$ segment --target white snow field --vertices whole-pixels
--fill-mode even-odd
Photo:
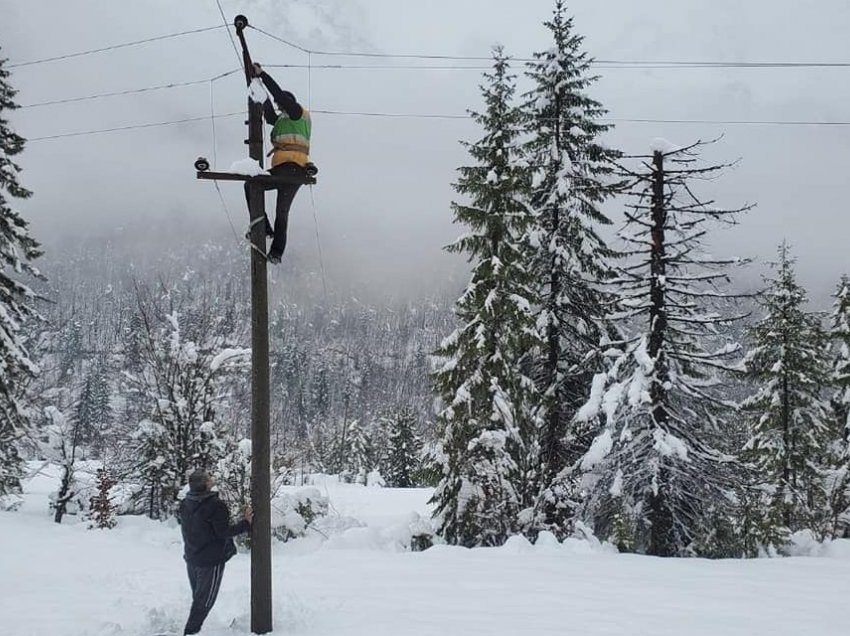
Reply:
[[[635,636],[824,636],[850,633],[850,541],[809,548],[817,556],[739,561],[675,560],[616,554],[610,547],[576,539],[560,544],[546,536],[534,547],[518,537],[500,549],[468,549],[438,546],[421,553],[403,552],[397,543],[420,514],[427,514],[427,489],[398,490],[337,484],[329,480],[317,487],[330,498],[333,519],[321,534],[275,546],[274,555],[275,635],[334,636],[512,636],[516,635]],[[146,636],[165,631],[180,633],[190,604],[178,526],[121,516],[118,529],[93,532],[73,517],[57,526],[47,514],[47,493],[54,488],[55,478],[42,474],[29,481],[24,505],[16,512],[0,512],[0,636]],[[241,552],[228,564],[218,601],[201,633],[211,636],[244,636],[249,634],[249,556]],[[352,517],[365,525],[353,527]]]

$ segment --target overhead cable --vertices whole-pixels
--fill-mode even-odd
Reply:
[[[213,26],[189,30],[132,41],[104,47],[44,58],[28,61],[9,64],[7,68],[15,68],[40,64],[96,54],[153,42],[160,41],[187,35],[200,33],[217,29],[223,28],[222,24]]]

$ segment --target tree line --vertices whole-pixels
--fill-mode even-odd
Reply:
[[[783,242],[774,271],[760,294],[740,294],[731,289],[731,271],[746,260],[710,255],[705,246],[715,231],[732,224],[751,207],[722,208],[705,193],[726,166],[702,162],[703,141],[680,147],[657,139],[646,153],[629,156],[604,144],[606,109],[587,92],[597,79],[563,2],[558,1],[546,26],[553,41],[523,68],[530,89],[517,97],[517,78],[502,47],[494,48],[492,66],[481,87],[484,109],[473,115],[483,134],[467,146],[471,162],[459,170],[454,218],[468,230],[448,249],[467,255],[473,265],[471,280],[454,308],[460,325],[437,349],[439,365],[432,378],[440,401],[435,461],[440,477],[433,500],[437,530],[448,542],[468,546],[500,545],[514,533],[534,538],[545,530],[563,538],[586,526],[624,550],[663,556],[751,556],[785,550],[793,532],[807,530],[824,539],[848,533],[848,278],[839,283],[827,329],[820,314],[808,313],[805,292],[795,280],[789,246]],[[606,209],[621,208],[626,221],[613,241],[605,240]]]

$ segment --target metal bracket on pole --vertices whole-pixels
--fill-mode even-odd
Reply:
[[[261,186],[263,190],[275,189],[281,186],[294,184],[305,185],[312,185],[316,183],[316,178],[308,175],[274,175],[270,174],[252,175],[247,175],[236,173],[217,172],[207,171],[198,171],[196,175],[197,179],[229,181],[242,181]]]

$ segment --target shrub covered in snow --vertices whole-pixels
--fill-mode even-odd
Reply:
[[[283,541],[305,536],[308,528],[315,520],[328,514],[329,499],[324,496],[315,488],[304,488],[290,494],[286,493],[277,495],[271,502],[272,512],[272,532],[275,537]]]
[[[218,462],[216,479],[222,498],[228,505],[233,514],[251,503],[251,471],[252,447],[250,439],[243,439],[226,453]]]
[[[197,343],[188,336],[185,327],[190,322],[189,317],[180,317],[176,311],[157,316],[156,309],[143,307],[145,320],[144,346],[139,372],[125,374],[131,393],[137,397],[146,415],[132,434],[132,455],[128,460],[130,472],[142,486],[136,495],[148,516],[157,519],[166,518],[175,512],[177,496],[189,473],[195,468],[214,469],[229,447],[229,434],[216,410],[227,393],[226,375],[240,366],[246,357],[244,351],[225,347],[223,339],[207,334],[195,334],[201,338]]]

